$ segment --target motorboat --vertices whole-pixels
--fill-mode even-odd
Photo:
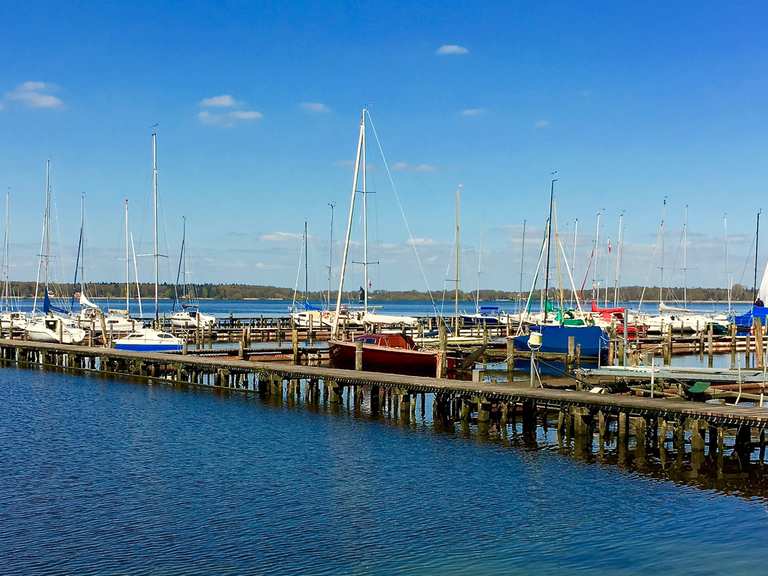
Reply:
[[[425,350],[419,349],[410,337],[402,334],[372,333],[367,333],[356,336],[352,341],[330,340],[330,357],[332,366],[338,368],[355,369],[355,356],[358,344],[362,343],[362,364],[364,370],[412,375],[436,376],[439,357],[439,352],[432,350]],[[456,369],[456,359],[452,357],[447,357],[447,368],[449,372]]]
[[[120,350],[155,352],[178,352],[182,351],[183,345],[183,340],[167,332],[160,331],[150,328],[142,328],[114,341],[114,348]]]

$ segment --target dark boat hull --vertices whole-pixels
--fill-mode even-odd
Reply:
[[[424,376],[436,376],[438,352],[387,347],[368,344],[363,344],[363,370],[401,374]],[[355,342],[331,341],[330,346],[330,358],[333,368],[355,369]],[[455,367],[455,359],[448,357],[448,369],[452,371]]]

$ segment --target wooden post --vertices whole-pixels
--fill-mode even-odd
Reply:
[[[439,352],[437,358],[437,377],[441,378],[445,376],[447,369],[447,336],[445,322],[441,316],[438,320],[439,348]]]
[[[507,379],[511,382],[513,379],[515,364],[515,356],[514,339],[511,337],[507,337],[506,342]]]
[[[730,368],[733,369],[736,367],[736,345],[737,341],[736,336],[736,325],[731,323],[730,328],[731,341],[730,348],[731,357],[730,364]]]
[[[665,366],[671,364],[673,333],[673,327],[671,322],[667,330],[666,341],[664,347],[663,357]]]
[[[758,368],[763,369],[764,365],[763,332],[762,325],[760,318],[755,317],[753,320],[753,330],[755,337],[755,366]]]
[[[745,368],[750,368],[750,360],[752,340],[750,332],[747,332],[745,339]]]
[[[293,363],[296,365],[300,364],[299,348],[298,331],[294,324],[291,331],[292,355],[293,359]]]
[[[573,365],[575,358],[575,351],[576,345],[575,340],[575,336],[568,336],[567,343],[566,369],[568,371],[573,370]]]
[[[363,341],[355,341],[355,370],[359,371],[363,370]]]
[[[713,324],[710,322],[708,326],[707,341],[708,367],[712,368],[713,366],[714,349],[713,342]]]

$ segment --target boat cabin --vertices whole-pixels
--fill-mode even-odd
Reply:
[[[412,350],[416,348],[414,341],[408,336],[397,333],[393,334],[379,333],[365,333],[354,338],[354,342],[362,342],[366,344],[392,348],[396,348]]]

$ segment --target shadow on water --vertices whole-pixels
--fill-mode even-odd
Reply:
[[[633,434],[621,441],[616,429],[609,426],[602,438],[597,431],[590,438],[573,434],[571,429],[559,433],[557,412],[540,413],[537,417],[535,429],[524,425],[521,414],[510,413],[508,425],[501,425],[497,414],[492,414],[490,423],[479,423],[475,417],[465,421],[445,417],[433,419],[433,396],[419,393],[409,404],[400,404],[395,396],[382,392],[378,403],[371,404],[370,390],[364,389],[346,389],[339,404],[332,404],[321,387],[312,392],[304,380],[283,386],[279,394],[268,395],[240,393],[226,390],[215,390],[215,394],[242,398],[276,409],[300,409],[321,415],[359,420],[427,435],[437,435],[521,451],[555,453],[585,464],[613,467],[626,473],[749,499],[757,498],[768,502],[768,475],[764,456],[756,449],[747,454],[740,453],[732,443],[727,443],[722,454],[705,447],[703,451],[691,450],[690,432],[685,433],[683,442],[676,440],[671,432],[665,432],[665,441],[653,443],[662,447],[639,443]],[[650,430],[648,436],[658,434],[658,430]]]

